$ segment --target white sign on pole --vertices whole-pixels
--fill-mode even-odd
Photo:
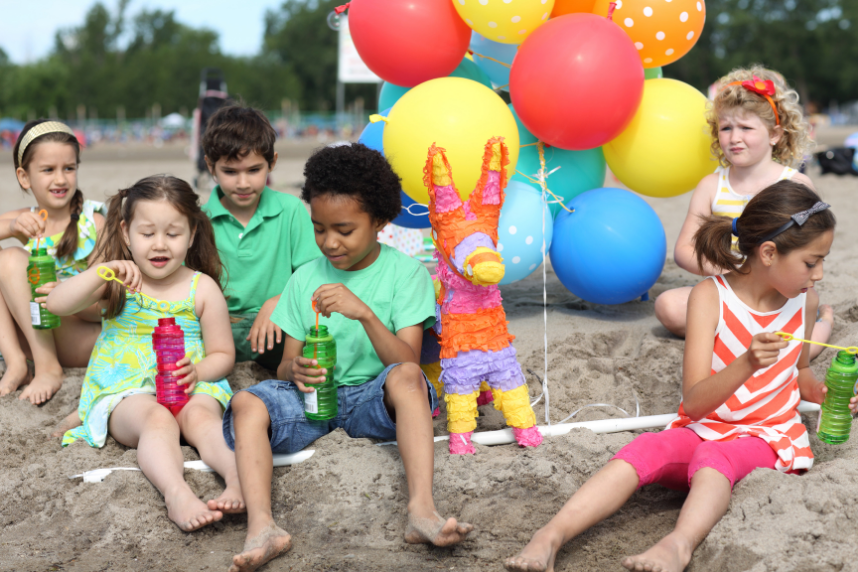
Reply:
[[[368,68],[359,55],[350,34],[347,15],[340,15],[338,61],[338,80],[343,83],[378,83],[382,81],[379,77]]]

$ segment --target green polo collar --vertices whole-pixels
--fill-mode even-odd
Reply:
[[[253,225],[254,220],[258,218],[268,218],[278,216],[283,210],[283,204],[272,195],[276,192],[266,186],[260,196],[260,200],[248,226],[248,231]],[[213,219],[223,216],[234,217],[222,204],[220,199],[224,196],[218,184],[212,192],[205,206],[210,214],[210,218]]]

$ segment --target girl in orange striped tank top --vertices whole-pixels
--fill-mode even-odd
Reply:
[[[778,180],[793,180],[814,189],[809,178],[795,170],[803,161],[808,144],[808,127],[798,103],[798,94],[787,85],[780,74],[763,68],[737,69],[718,81],[721,88],[713,100],[707,117],[712,137],[711,154],[720,162],[717,171],[701,180],[691,198],[689,209],[674,250],[674,257],[678,266],[691,273],[712,276],[722,274],[725,270],[707,259],[701,267],[697,265],[693,238],[703,219],[714,214],[731,220],[739,216],[752,197]],[[687,304],[692,287],[680,287],[663,292],[655,302],[656,316],[669,331],[681,337],[685,337]],[[812,340],[825,343],[830,336],[833,322],[833,309],[829,306],[821,306],[820,320],[814,328]],[[823,348],[814,345],[810,353],[812,360]],[[736,251],[735,236],[733,246]]]
[[[811,468],[813,460],[808,434],[796,409],[801,399],[821,404],[827,389],[809,369],[809,349],[796,340],[786,342],[774,332],[789,332],[800,338],[809,336],[819,302],[812,286],[823,277],[823,261],[833,242],[835,218],[814,191],[799,183],[783,179],[752,198],[740,216],[733,220],[712,215],[703,221],[693,238],[699,266],[707,260],[730,273],[709,278],[694,287],[688,302],[688,329],[684,355],[682,398],[677,417],[660,433],[642,433],[617,453],[606,466],[583,485],[549,523],[538,531],[520,554],[506,561],[507,570],[553,570],[558,550],[565,543],[618,510],[639,487],[655,483],[689,492],[674,530],[648,551],[625,559],[622,564],[629,570],[682,572],[689,563],[694,550],[728,509],[733,485],[758,467],[796,474]],[[738,257],[732,246],[732,237],[737,236]],[[853,398],[850,409],[858,410],[858,398]]]

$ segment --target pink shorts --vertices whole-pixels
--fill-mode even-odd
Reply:
[[[708,467],[714,469],[728,478],[732,486],[757,468],[774,468],[778,456],[764,440],[757,437],[744,437],[729,441],[705,441],[689,428],[675,428],[656,433],[643,433],[619,451],[611,460],[620,459],[632,465],[635,469],[639,478],[639,488],[645,485],[656,483],[675,490],[689,490],[692,477],[698,470]]]

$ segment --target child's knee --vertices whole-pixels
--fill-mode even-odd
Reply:
[[[391,369],[384,384],[390,389],[400,389],[408,391],[418,390],[422,394],[426,394],[426,382],[422,371],[419,365],[410,362],[406,362],[398,365]]]
[[[9,273],[16,272],[22,268],[26,268],[28,261],[28,255],[25,249],[13,247],[0,250],[0,270],[5,275],[11,275]]]
[[[244,418],[264,419],[268,422],[268,413],[266,405],[259,397],[248,391],[240,391],[232,397],[230,403],[233,419]]]

